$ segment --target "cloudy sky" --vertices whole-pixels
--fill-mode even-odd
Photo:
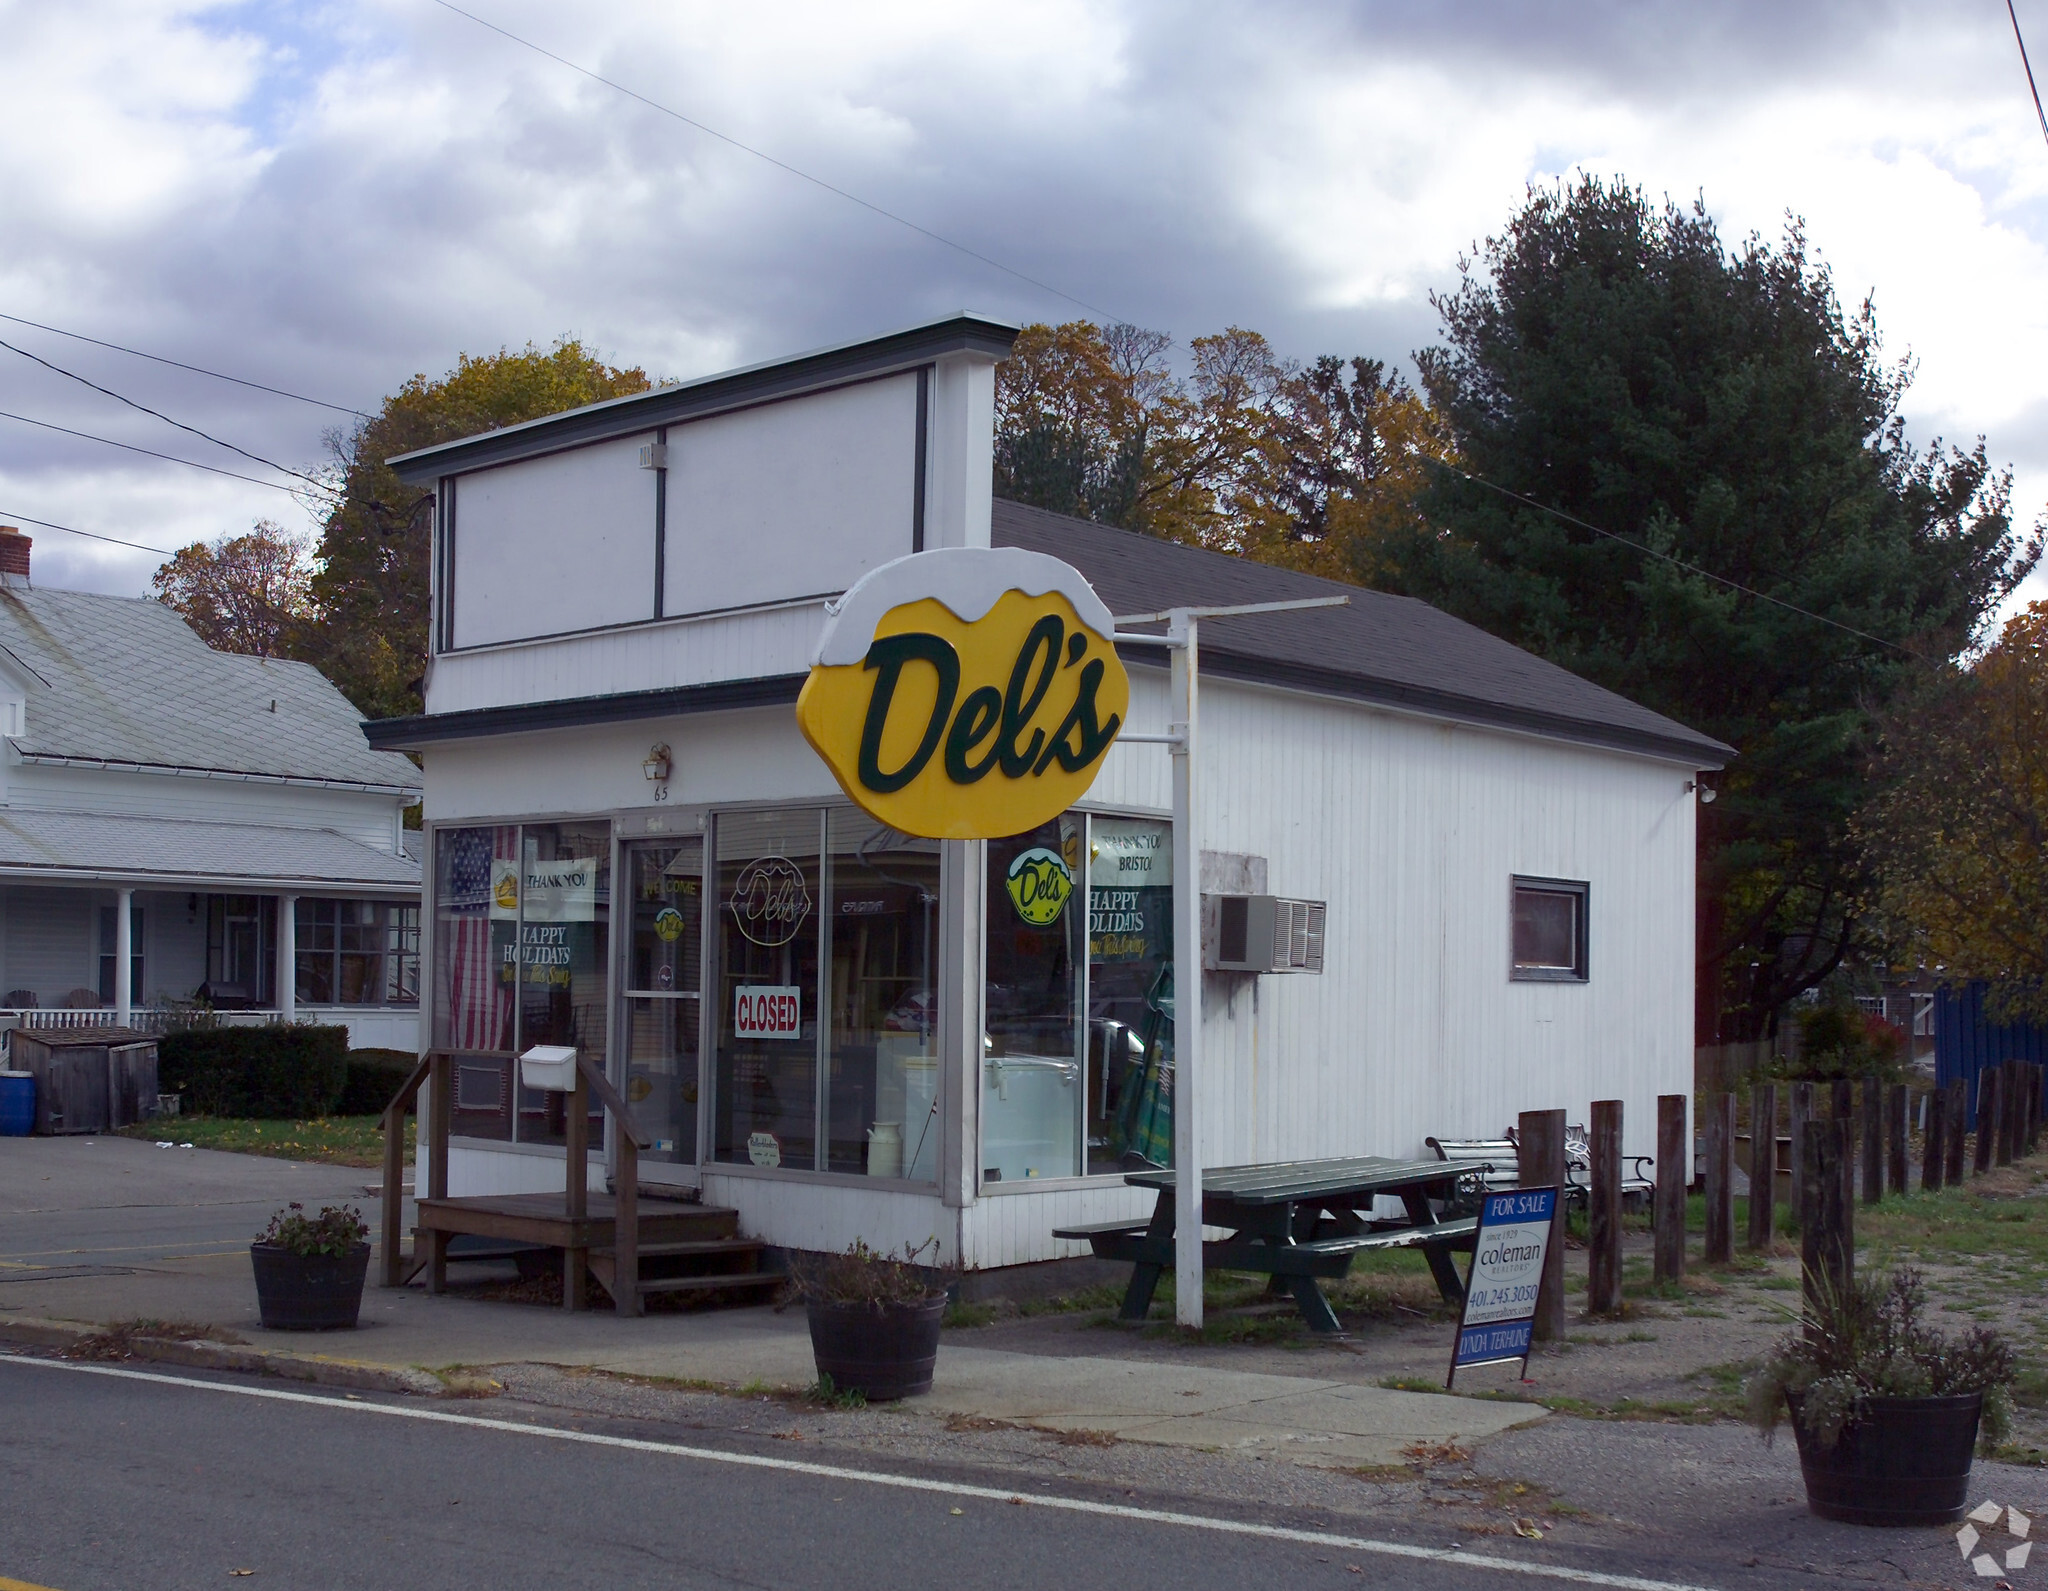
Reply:
[[[1582,168],[1708,205],[1730,240],[1801,214],[1848,300],[1874,293],[1888,352],[1919,361],[1909,412],[1917,437],[1988,438],[1994,457],[2015,465],[2020,518],[2048,509],[2048,154],[2001,1],[1519,0],[1210,7],[1019,0],[1000,7],[672,0],[459,0],[468,12],[1020,274],[1007,274],[577,74],[434,0],[205,5],[146,0],[0,0],[10,99],[0,126],[0,316],[0,339],[274,463],[308,469],[325,457],[325,435],[416,372],[442,373],[458,355],[572,334],[657,376],[681,377],[880,332],[966,306],[1017,320],[1117,317],[1187,337],[1235,323],[1264,331],[1287,356],[1364,353],[1399,361],[1437,336],[1428,294],[1455,281],[1458,256],[1506,221],[1528,185]],[[28,524],[34,518],[166,549],[240,530],[259,516],[310,527],[284,476],[0,348],[0,517],[34,533],[41,582],[140,593],[160,557]],[[295,401],[112,352],[22,319],[226,372],[339,407]],[[2040,65],[2048,72],[2048,0],[2017,0]],[[53,424],[233,472],[209,473],[48,429]]]

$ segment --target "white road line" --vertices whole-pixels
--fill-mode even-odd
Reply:
[[[665,1455],[744,1468],[778,1471],[846,1482],[1114,1518],[1516,1574],[1625,1591],[1712,1591],[1695,1585],[1515,1560],[1452,1549],[1435,1549],[1382,1540],[1200,1516],[1072,1498],[1015,1493],[989,1487],[850,1469],[831,1465],[549,1427],[436,1410],[352,1400],[155,1373],[0,1353],[1,1363],[153,1383],[238,1396],[480,1429],[526,1437]]]

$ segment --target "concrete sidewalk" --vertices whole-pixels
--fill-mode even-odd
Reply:
[[[360,1197],[368,1173],[196,1151],[164,1151],[130,1140],[8,1140],[0,1164],[0,1339],[48,1345],[109,1323],[144,1319],[218,1328],[243,1340],[246,1349],[165,1349],[173,1357],[359,1386],[425,1387],[420,1369],[526,1363],[579,1367],[721,1388],[804,1388],[816,1379],[804,1317],[760,1307],[619,1318],[605,1311],[585,1313],[370,1286],[356,1332],[318,1335],[266,1332],[259,1324],[245,1243],[270,1210],[285,1200],[354,1197],[374,1219],[374,1201]],[[1331,1377],[1331,1357],[1304,1354],[1301,1375],[1223,1369],[1213,1348],[1178,1359],[1120,1357],[1121,1335],[1103,1331],[1100,1354],[1017,1353],[944,1342],[933,1392],[899,1408],[934,1420],[963,1415],[1055,1431],[1095,1431],[1130,1441],[1271,1456],[1328,1468],[1398,1463],[1414,1443],[1470,1442],[1543,1417],[1537,1406],[1395,1391]],[[26,1188],[42,1195],[26,1210],[14,1196]]]

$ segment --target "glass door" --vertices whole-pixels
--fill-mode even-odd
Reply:
[[[625,1041],[624,1093],[636,1123],[653,1142],[641,1155],[642,1167],[695,1166],[698,1160],[699,1057],[703,944],[703,840],[694,837],[628,844],[625,861],[631,895],[621,1028]]]

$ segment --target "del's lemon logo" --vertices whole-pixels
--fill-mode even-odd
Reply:
[[[800,728],[854,802],[905,835],[952,839],[998,837],[1026,832],[1065,810],[1089,788],[1128,711],[1130,681],[1111,643],[1112,617],[1079,573],[1057,559],[1019,549],[947,549],[903,557],[868,574],[831,611],[796,709]]]
[[[1046,927],[1057,921],[1074,887],[1072,874],[1059,854],[1040,846],[1022,852],[1011,863],[1006,873],[1005,888],[1019,916],[1033,927]]]

